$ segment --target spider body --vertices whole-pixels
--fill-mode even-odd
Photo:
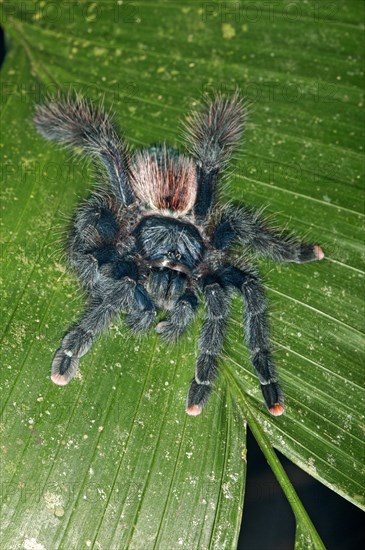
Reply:
[[[220,207],[215,205],[216,191],[222,173],[241,137],[246,115],[243,102],[236,95],[229,99],[218,96],[200,113],[190,116],[187,127],[188,154],[182,154],[163,145],[135,152],[129,150],[108,114],[79,97],[53,101],[37,108],[34,120],[37,129],[47,139],[58,141],[70,147],[82,147],[104,171],[105,186],[97,191],[79,208],[74,219],[69,244],[69,259],[90,298],[83,317],[69,329],[54,356],[51,373],[52,381],[60,385],[67,384],[75,374],[81,357],[87,353],[98,335],[122,312],[131,330],[137,333],[147,331],[155,324],[157,311],[166,310],[166,319],[157,323],[156,330],[164,340],[175,341],[185,332],[195,315],[201,298],[205,303],[205,316],[199,341],[197,362],[187,399],[186,412],[194,416],[201,412],[208,398],[217,374],[217,363],[223,347],[231,296],[234,290],[241,293],[245,306],[244,320],[246,340],[268,410],[275,415],[282,415],[284,400],[271,355],[264,288],[257,271],[245,262],[238,262],[229,251],[235,241],[277,261],[303,262],[322,259],[324,255],[319,246],[302,243],[294,237],[272,229],[258,213],[247,207]]]

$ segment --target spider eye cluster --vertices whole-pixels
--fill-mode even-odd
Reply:
[[[177,250],[170,250],[169,252],[168,250],[167,256],[169,259],[174,260],[180,261],[182,257],[181,253]]]

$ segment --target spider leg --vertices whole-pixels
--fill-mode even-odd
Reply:
[[[259,212],[247,207],[239,208],[234,208],[226,209],[222,216],[219,224],[217,225],[213,239],[213,243],[216,248],[226,249],[237,237],[242,244],[251,246],[260,254],[278,262],[292,262],[301,263],[324,259],[324,254],[322,248],[317,245],[302,242],[292,235],[286,235],[281,232],[270,227],[260,214]]]
[[[106,259],[113,260],[118,252],[112,244],[118,233],[118,224],[115,212],[110,205],[111,197],[105,196],[94,196],[87,201],[79,210],[75,218],[72,231],[69,249],[69,255],[71,264],[78,274],[85,287],[91,290],[99,281],[101,276],[100,267],[101,264],[100,259],[102,255]]]
[[[195,316],[198,304],[198,300],[194,292],[188,290],[177,300],[168,318],[164,321],[159,322],[156,328],[156,332],[165,340],[175,342],[185,331]]]
[[[132,315],[134,311],[142,311],[146,318],[143,328],[149,328],[155,317],[155,312],[153,304],[146,291],[133,277],[137,269],[131,262],[120,262],[117,266],[121,278],[119,280],[107,279],[98,287],[92,295],[89,307],[79,322],[71,327],[63,339],[60,347],[56,352],[52,362],[51,377],[52,381],[60,386],[68,383],[76,373],[80,358],[88,352],[96,338],[110,323],[118,313],[126,312]],[[153,315],[150,314],[153,309]]]
[[[195,206],[195,214],[198,218],[206,216],[211,208],[218,176],[221,169],[225,167],[231,155],[232,151],[240,141],[246,116],[246,109],[241,99],[236,93],[233,97],[227,98],[217,95],[214,100],[206,104],[205,109],[200,113],[195,113],[189,118],[185,127],[187,144],[190,152],[196,160],[197,166],[197,194]]]
[[[77,370],[80,358],[88,352],[98,334],[104,330],[109,324],[113,317],[120,311],[128,307],[128,301],[131,301],[131,295],[134,291],[135,283],[130,279],[125,278],[116,288],[113,294],[107,293],[102,301],[98,297],[90,302],[90,306],[77,324],[71,327],[63,339],[60,347],[56,352],[52,362],[51,377],[52,381],[59,385],[64,385],[68,383],[75,374]]]
[[[95,106],[90,102],[78,96],[74,99],[69,96],[64,99],[53,99],[45,105],[38,105],[34,117],[34,123],[38,131],[44,138],[62,143],[71,148],[81,147],[95,160],[102,164],[107,173],[110,185],[114,193],[118,197],[122,204],[128,205],[134,201],[135,197],[129,181],[128,156],[127,146],[123,138],[119,136],[117,130],[108,113],[103,110],[102,106]]]
[[[230,296],[226,289],[223,288],[220,280],[216,275],[212,275],[205,278],[203,285],[203,291],[206,302],[206,313],[199,341],[197,362],[195,372],[195,377],[191,383],[187,398],[186,411],[189,415],[196,416],[200,414],[211,392],[213,383],[217,375],[217,360],[223,346],[229,312]]]
[[[94,292],[98,285],[102,285],[106,278],[119,279],[124,275],[126,258],[133,260],[134,238],[126,236],[126,227],[120,221],[120,208],[112,194],[102,192],[93,196],[84,204],[79,209],[74,219],[69,247],[69,255],[70,263],[77,273],[85,288],[90,292]],[[133,274],[139,273],[134,263]]]
[[[276,416],[282,414],[284,410],[284,396],[278,381],[275,367],[271,355],[267,314],[267,309],[264,289],[263,285],[255,271],[251,267],[241,270],[233,266],[227,266],[221,270],[220,276],[223,282],[228,285],[236,288],[242,293],[245,304],[245,315],[244,315],[246,338],[247,344],[251,354],[252,363],[255,369],[260,382],[263,395],[266,404],[271,414]]]

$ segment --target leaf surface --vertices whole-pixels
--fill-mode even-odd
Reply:
[[[223,3],[161,2],[61,4],[7,2],[2,12],[10,47],[2,72],[2,150],[5,160],[2,190],[3,233],[2,254],[2,406],[3,548],[80,548],[235,548],[238,539],[245,487],[246,419],[286,492],[297,518],[297,548],[320,547],[322,543],[276,460],[274,447],[310,474],[358,506],[363,506],[363,367],[364,363],[363,238],[363,92],[362,29],[363,6],[357,1],[331,4],[279,2],[271,8],[243,2],[238,17],[223,16]],[[136,147],[164,140],[175,147],[181,141],[178,122],[205,90],[233,91],[237,84],[252,103],[245,141],[223,191],[223,201],[231,199],[262,207],[282,225],[323,246],[327,258],[319,264],[279,265],[258,262],[267,287],[275,358],[286,397],[286,414],[276,419],[267,414],[242,336],[242,303],[235,297],[219,382],[206,410],[198,419],[184,415],[185,397],[193,371],[201,317],[177,347],[167,347],[153,334],[137,340],[128,333],[122,321],[111,328],[82,361],[80,375],[66,388],[55,387],[48,381],[51,358],[68,326],[81,314],[84,300],[62,254],[62,236],[79,200],[87,196],[93,181],[89,165],[37,137],[31,122],[34,106],[46,93],[71,87],[94,99],[103,96],[107,106],[112,105],[130,143]]]

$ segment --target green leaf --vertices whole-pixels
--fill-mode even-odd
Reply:
[[[97,3],[5,2],[1,13],[10,48],[1,75],[2,152],[4,160],[2,194],[2,399],[2,548],[236,548],[245,490],[246,421],[252,430],[292,506],[297,522],[296,548],[322,548],[321,541],[276,456],[274,448],[349,501],[364,508],[362,456],[364,395],[363,390],[364,338],[362,197],[363,153],[363,4],[356,1],[324,3],[283,1],[272,4],[171,2]],[[267,286],[275,357],[286,398],[286,414],[276,419],[267,414],[242,336],[242,303],[236,297],[219,380],[211,400],[199,419],[184,415],[185,396],[193,372],[200,318],[180,344],[168,348],[153,334],[139,340],[128,333],[122,321],[111,328],[82,361],[80,373],[66,389],[50,384],[49,371],[52,356],[68,326],[81,314],[84,300],[63,256],[62,236],[78,202],[88,195],[94,178],[87,164],[41,139],[31,126],[34,106],[46,93],[71,87],[113,107],[129,141],[136,147],[164,140],[173,146],[180,141],[178,121],[205,90],[233,91],[237,85],[252,103],[245,141],[223,193],[223,200],[233,199],[266,209],[279,223],[324,246],[327,258],[319,264],[283,265],[258,262]]]

